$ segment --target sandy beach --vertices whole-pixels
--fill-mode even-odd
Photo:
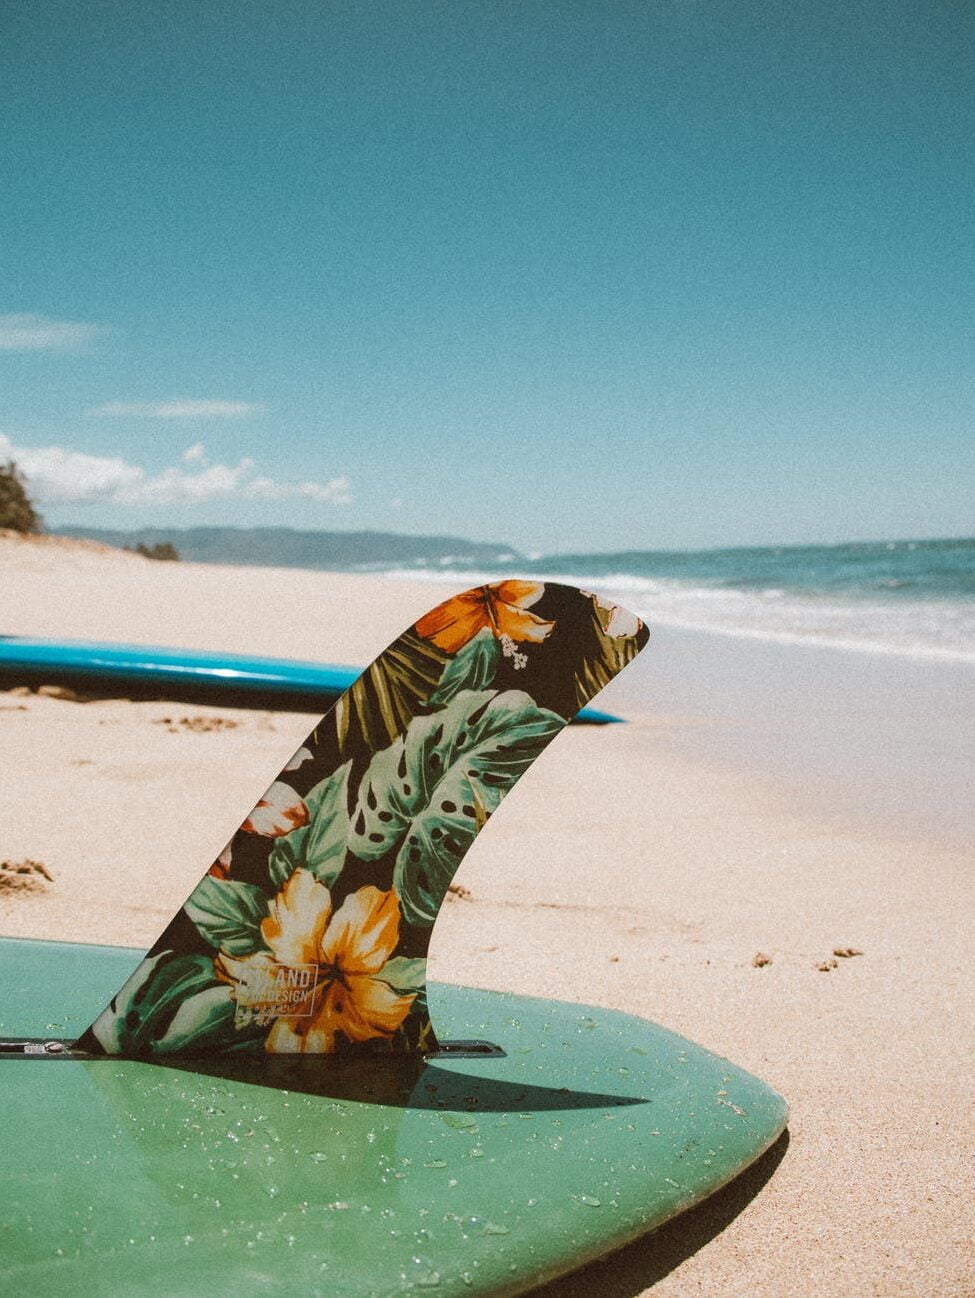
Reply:
[[[896,1298],[975,1294],[972,1200],[975,892],[963,801],[965,721],[975,671],[909,667],[860,655],[661,631],[637,665],[599,700],[626,713],[626,726],[572,728],[514,791],[456,878],[470,894],[445,908],[431,951],[430,978],[617,1008],[652,1018],[760,1075],[786,1097],[792,1109],[788,1137],[738,1182],[652,1236],[542,1291],[550,1298],[680,1296],[785,1298],[833,1291]],[[0,887],[0,932],[9,935],[147,947],[310,728],[313,716],[118,699],[87,702],[1,691],[0,861],[43,864]],[[0,633],[158,644],[363,664],[449,591],[444,586],[323,572],[161,563],[79,542],[0,538]],[[762,708],[762,681],[776,702]]]

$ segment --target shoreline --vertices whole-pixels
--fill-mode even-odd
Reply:
[[[445,907],[430,948],[430,978],[616,1008],[653,1019],[765,1078],[791,1107],[790,1145],[765,1185],[732,1214],[711,1200],[693,1213],[701,1247],[680,1246],[686,1218],[545,1290],[546,1298],[712,1295],[716,1298],[799,1298],[837,1285],[876,1298],[963,1298],[975,1290],[975,1262],[969,1248],[968,1151],[975,1139],[969,1081],[975,1034],[964,1009],[975,1001],[970,935],[975,925],[969,854],[935,834],[912,829],[867,804],[847,818],[816,788],[804,799],[805,768],[783,774],[777,751],[794,747],[805,697],[826,757],[840,739],[830,721],[843,700],[797,671],[784,691],[768,688],[768,660],[738,655],[742,687],[728,698],[728,653],[661,628],[630,674],[645,664],[651,688],[624,676],[598,700],[633,717],[627,725],[568,729],[512,792],[456,877],[470,894]],[[115,700],[87,703],[0,692],[6,775],[0,793],[0,859],[42,861],[54,879],[0,895],[1,933],[147,946],[315,721],[306,715]],[[0,542],[0,579],[9,599],[2,630],[364,662],[445,591],[342,574],[153,563],[135,556],[32,549]],[[889,693],[878,678],[857,722],[866,735],[877,717],[893,733],[911,708],[879,708]],[[679,1253],[672,1269],[660,1266],[668,1246]],[[757,735],[761,760],[742,760]],[[841,786],[846,771],[826,772]]]
[[[672,750],[726,771],[744,770],[789,791],[798,807],[844,824],[868,823],[877,834],[890,831],[970,849],[973,827],[968,807],[975,756],[975,670],[967,662],[876,653],[824,643],[789,643],[650,622],[651,644],[632,666],[600,694],[596,705],[624,716],[653,719]],[[399,575],[159,562],[85,541],[0,537],[0,577],[6,596],[0,634],[101,640],[366,665],[408,624],[449,594],[449,582],[409,582]],[[110,571],[124,581],[153,587],[153,599],[133,599],[122,608],[103,578]]]
[[[655,626],[650,647],[624,676],[610,683],[601,696],[605,707],[626,712],[649,702],[654,717],[672,719],[663,731],[673,750],[723,769],[746,771],[789,792],[796,805],[814,815],[941,842],[960,849],[972,849],[971,774],[975,766],[975,671],[965,663],[900,658],[816,645],[786,645]]]

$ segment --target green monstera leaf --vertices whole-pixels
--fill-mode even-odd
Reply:
[[[351,850],[363,860],[373,860],[397,849],[393,882],[401,901],[404,917],[410,924],[432,925],[454,872],[480,827],[521,775],[565,723],[557,714],[539,708],[529,696],[519,691],[463,691],[442,711],[414,719],[403,737],[374,757],[361,781],[350,841]]]
[[[340,873],[344,864],[349,831],[349,773],[352,762],[348,762],[316,785],[304,798],[309,814],[309,823],[277,838],[269,857],[269,869],[272,882],[280,887],[297,868],[306,869],[327,886],[331,886]]]
[[[372,663],[334,707],[326,721],[333,725],[340,752],[344,755],[362,749],[378,751],[400,734],[416,711],[425,704],[435,690],[449,656],[427,640],[409,630]]]
[[[205,941],[215,948],[236,956],[247,954],[264,945],[260,929],[261,921],[269,914],[267,898],[261,889],[254,885],[232,880],[219,879],[208,875],[203,878],[185,904],[184,909]]]
[[[165,1032],[154,1041],[154,1053],[184,1052],[194,1048],[211,1049],[218,1044],[224,1047],[238,1044],[242,1035],[239,1029],[235,1027],[235,1007],[230,987],[221,983],[200,990],[183,1001]],[[256,1048],[259,1040],[255,1034],[253,1044]]]
[[[234,1006],[230,987],[216,981],[212,959],[199,954],[177,956],[164,952],[144,962],[92,1027],[95,1035],[107,1053],[144,1054],[162,1053],[183,1049],[188,1045],[210,1048],[236,1045],[244,1039],[234,1025]]]
[[[413,1011],[426,1010],[426,976],[427,960],[422,957],[400,957],[389,959],[376,976],[387,984],[400,995],[414,994],[416,998],[412,1007]]]
[[[502,652],[500,643],[491,630],[486,628],[479,632],[448,663],[444,670],[437,688],[429,701],[430,706],[442,707],[452,701],[461,690],[484,690],[494,682]]]

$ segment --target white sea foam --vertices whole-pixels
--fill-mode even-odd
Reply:
[[[775,586],[745,590],[616,572],[599,576],[577,572],[526,573],[530,580],[561,582],[599,591],[645,618],[646,622],[736,637],[894,655],[915,659],[975,663],[975,601],[897,598],[886,601],[876,598],[790,592]],[[385,574],[391,580],[433,581],[459,589],[499,579],[499,573],[441,568],[435,569],[393,569]]]

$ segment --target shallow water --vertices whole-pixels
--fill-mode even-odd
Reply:
[[[827,647],[769,643],[657,626],[647,651],[599,696],[600,706],[674,719],[660,732],[665,742],[694,757],[740,767],[784,784],[796,799],[816,813],[891,825],[894,829],[971,844],[975,838],[972,786],[975,767],[975,670],[966,663],[868,654]]]

